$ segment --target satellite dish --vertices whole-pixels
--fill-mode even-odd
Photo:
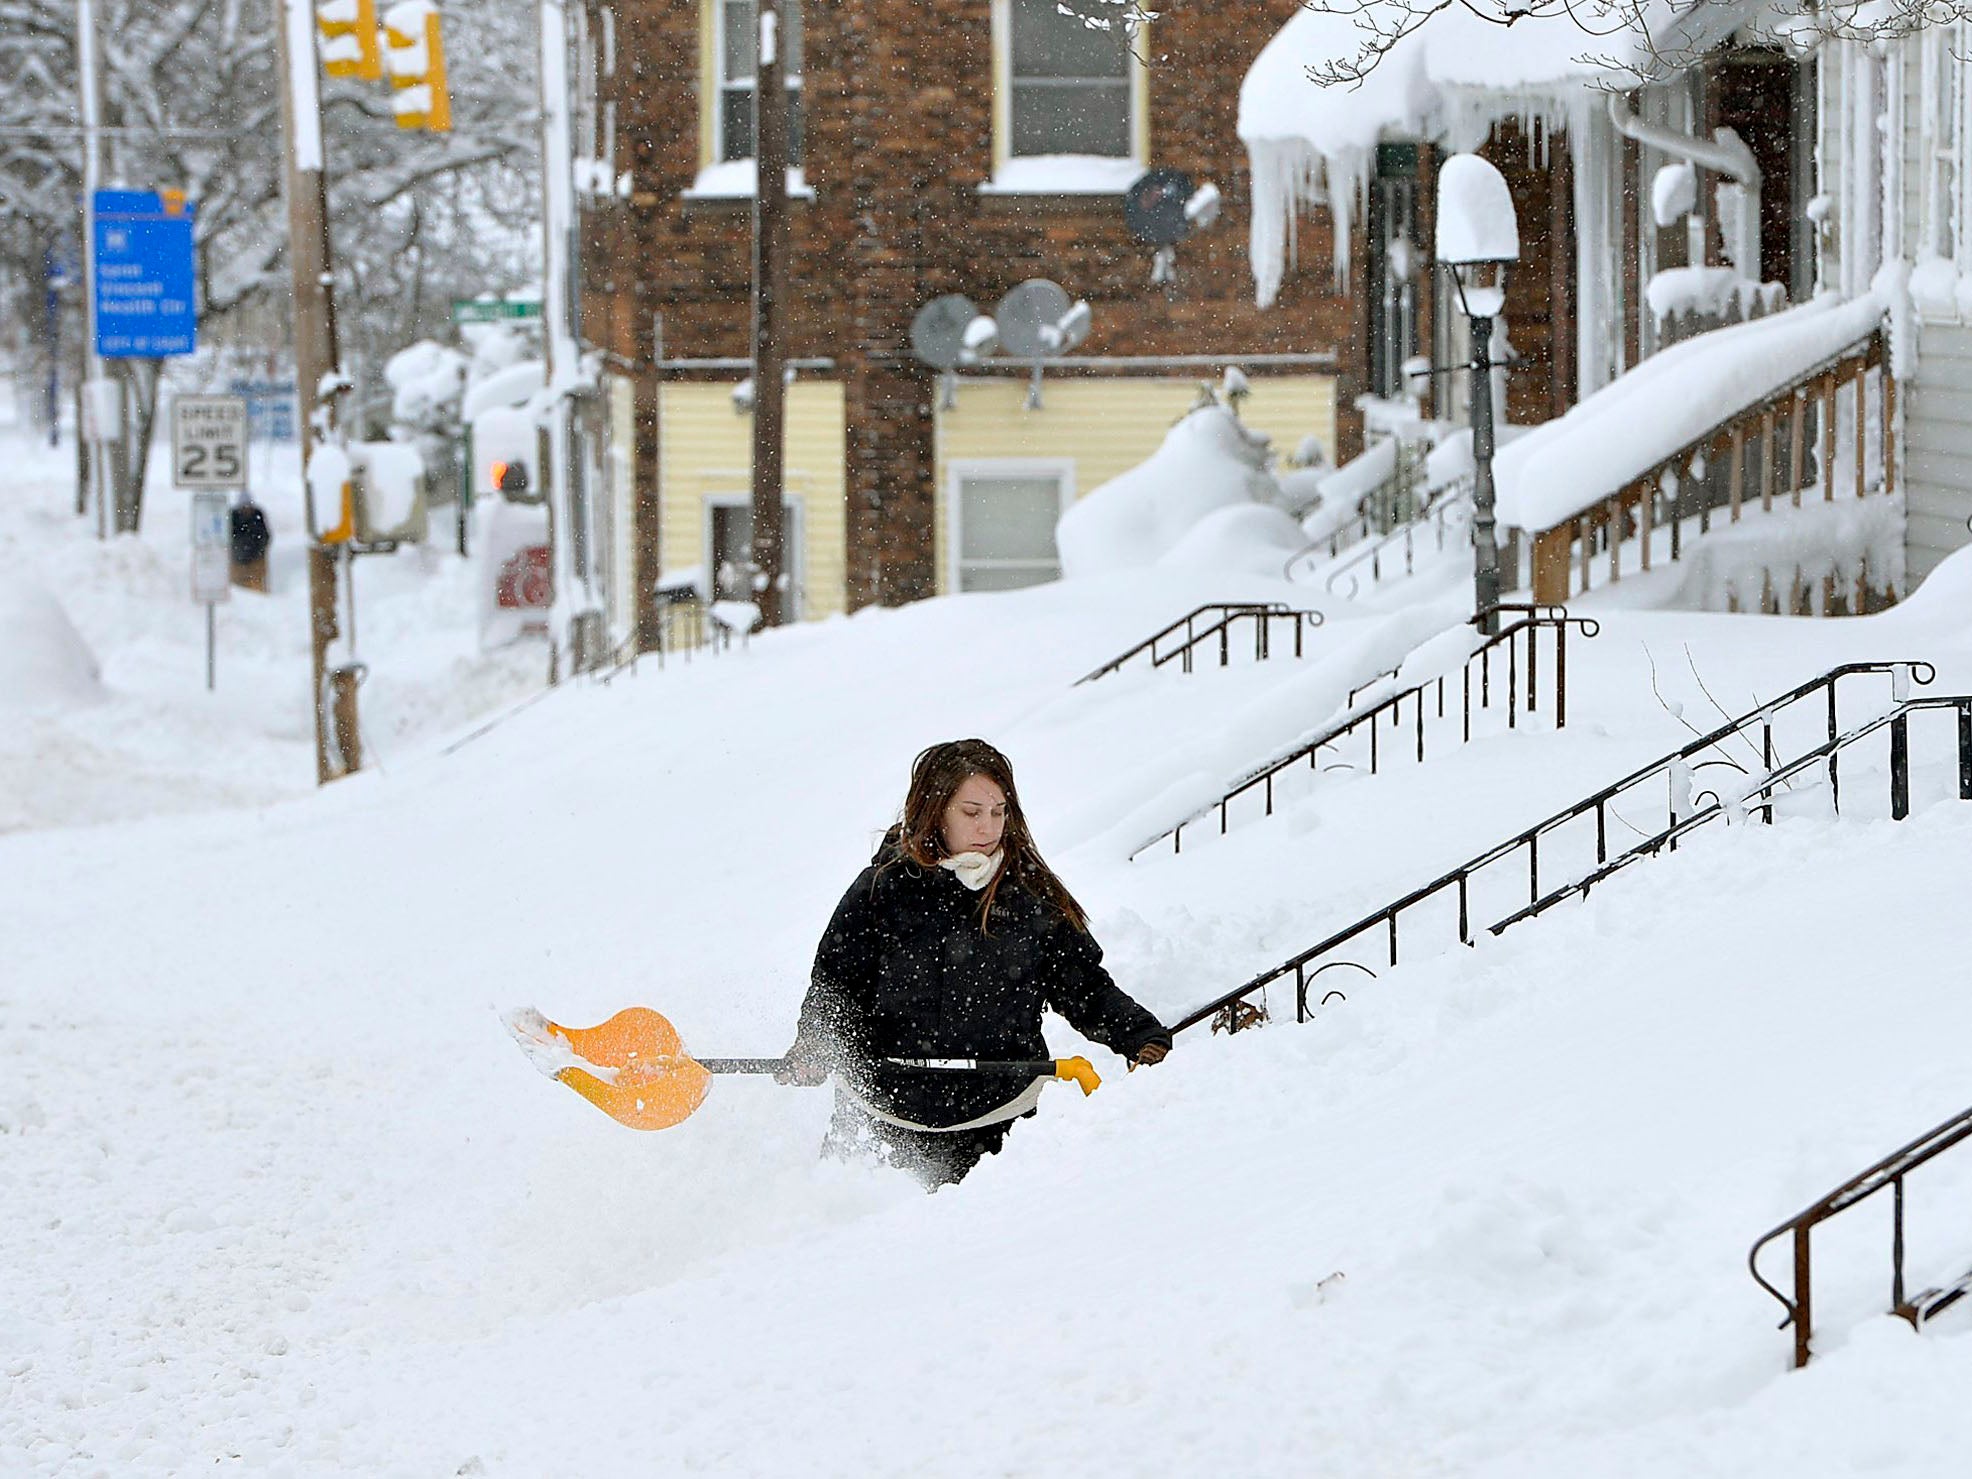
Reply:
[[[1054,329],[1071,309],[1071,300],[1060,286],[1047,279],[1036,278],[1022,282],[1003,296],[994,315],[998,325],[1000,344],[1006,354],[1017,359],[1042,358],[1053,352],[1046,330]]]
[[[963,294],[948,294],[932,300],[919,311],[912,324],[910,335],[913,352],[919,360],[939,370],[950,370],[969,358],[965,340],[968,329],[978,315],[975,305]]]
[[[1187,174],[1174,168],[1160,167],[1144,173],[1125,192],[1123,199],[1126,224],[1137,239],[1155,247],[1173,246],[1183,239],[1192,226],[1186,208],[1194,193],[1193,183]]]

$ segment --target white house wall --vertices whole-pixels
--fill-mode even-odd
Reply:
[[[1906,389],[1903,481],[1908,501],[1907,572],[1914,586],[1949,553],[1968,543],[1967,517],[1972,515],[1972,325],[1926,322],[1920,329],[1917,372]]]
[[[1972,540],[1966,521],[1972,514],[1972,329],[1960,304],[1941,301],[1938,293],[1926,293],[1919,311],[1914,365],[1903,391],[1903,475],[1908,511],[1906,550],[1908,578],[1915,585],[1947,555]],[[1947,30],[1922,33],[1897,46],[1900,108],[1892,115],[1890,136],[1896,143],[1896,165],[1890,185],[1900,218],[1890,222],[1895,249],[1906,261],[1938,271],[1940,257],[1953,263],[1952,276],[1969,265],[1966,238],[1967,185],[1963,173],[1967,105],[1965,28],[1957,22]],[[1956,99],[1952,98],[1951,73],[1957,73]]]

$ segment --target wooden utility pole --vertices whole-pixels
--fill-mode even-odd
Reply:
[[[337,590],[342,547],[321,542],[320,532],[342,524],[342,509],[317,510],[304,476],[315,447],[338,440],[335,424],[338,363],[330,261],[313,2],[309,0],[284,0],[284,21],[277,29],[282,75],[289,80],[284,93],[287,198],[300,440],[310,540],[308,555],[313,705],[318,785],[361,768],[354,666],[330,667],[329,654],[338,637]]]
[[[788,269],[788,219],[785,183],[790,153],[789,122],[784,63],[785,39],[778,0],[758,0],[755,149],[757,170],[754,213],[753,434],[751,472],[753,593],[765,628],[781,625],[789,605],[785,583],[784,531],[785,317]]]

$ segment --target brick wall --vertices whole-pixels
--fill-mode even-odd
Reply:
[[[988,311],[1006,289],[1031,276],[1051,276],[1095,311],[1085,355],[1336,351],[1345,456],[1359,434],[1347,409],[1361,378],[1360,269],[1349,293],[1333,291],[1326,211],[1302,222],[1301,262],[1272,310],[1255,309],[1246,252],[1250,181],[1235,129],[1239,84],[1253,57],[1297,7],[1298,0],[1170,0],[1148,37],[1150,162],[1218,183],[1226,202],[1220,224],[1181,246],[1176,292],[1149,289],[1150,252],[1127,234],[1117,197],[981,197],[976,187],[992,175],[992,53],[990,0],[810,0],[804,17],[806,172],[817,198],[793,206],[793,356],[833,356],[847,392],[850,605],[910,600],[933,592],[932,373],[909,356],[908,329],[916,310],[939,293],[963,292]],[[619,0],[618,156],[635,180],[632,202],[589,219],[586,313],[618,355],[648,368],[654,315],[662,314],[668,358],[747,355],[752,225],[748,203],[685,201],[699,163],[699,0]]]

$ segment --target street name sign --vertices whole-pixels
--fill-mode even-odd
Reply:
[[[172,462],[174,483],[181,488],[196,490],[234,490],[246,487],[248,418],[247,399],[237,395],[178,395],[172,401]]]
[[[542,309],[539,301],[504,301],[473,299],[454,299],[452,305],[452,317],[455,323],[483,323],[540,318]]]
[[[174,192],[167,198],[153,191],[100,190],[94,194],[96,353],[103,358],[156,358],[191,354],[196,348],[193,235],[195,205]]]

